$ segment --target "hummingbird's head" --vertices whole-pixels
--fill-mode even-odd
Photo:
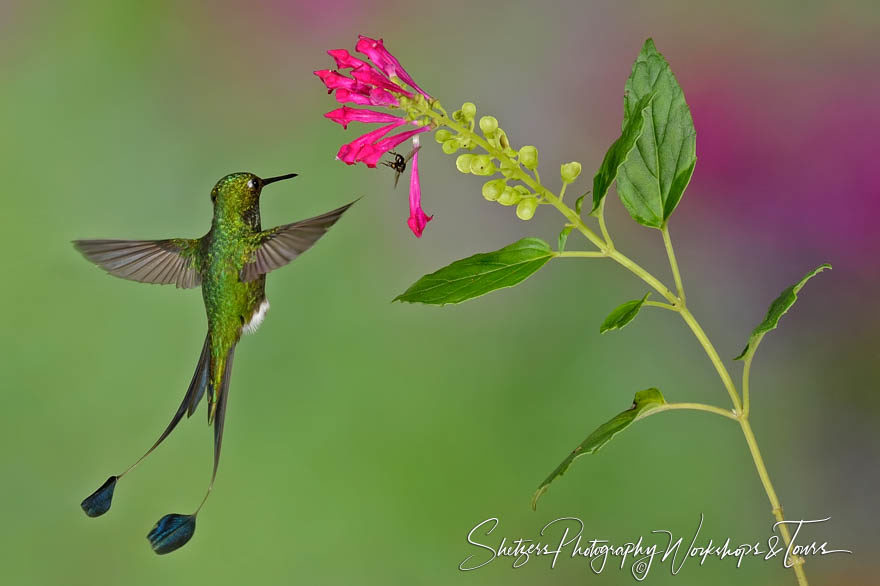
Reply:
[[[221,208],[232,212],[237,211],[244,212],[258,205],[261,192],[266,185],[279,181],[295,177],[295,173],[270,178],[262,179],[254,174],[246,172],[240,172],[228,175],[219,180],[211,192],[211,200],[216,209]]]

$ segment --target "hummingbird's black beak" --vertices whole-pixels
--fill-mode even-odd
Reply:
[[[262,182],[264,186],[272,183],[296,177],[298,175],[295,173],[294,173],[273,177],[272,178],[262,179]]]

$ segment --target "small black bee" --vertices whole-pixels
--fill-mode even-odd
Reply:
[[[389,151],[389,154],[394,156],[394,161],[382,161],[382,164],[391,168],[395,171],[394,187],[397,187],[400,175],[405,171],[408,162],[421,147],[419,146],[410,151],[405,157],[402,155],[394,151]]]

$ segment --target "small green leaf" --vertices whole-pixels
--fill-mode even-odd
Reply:
[[[797,283],[784,290],[780,296],[772,303],[765,318],[753,331],[745,348],[734,360],[740,360],[754,354],[759,344],[766,333],[776,328],[780,319],[797,300],[797,295],[809,279],[826,269],[832,269],[831,264],[825,263],[808,273]]]
[[[535,238],[525,238],[494,252],[477,254],[457,261],[433,273],[425,275],[394,300],[435,304],[457,303],[483,295],[497,289],[511,287],[521,282],[538,270],[556,254],[545,241]]]
[[[606,153],[602,163],[593,180],[593,205],[591,215],[597,211],[608,190],[617,177],[620,168],[626,161],[630,153],[635,146],[644,129],[649,107],[656,94],[652,92],[641,98],[634,108],[636,114],[624,120],[622,133],[611,146]]]
[[[606,318],[600,326],[600,335],[608,331],[622,328],[634,319],[647,299],[650,294],[649,291],[643,298],[626,302],[614,309]]]
[[[563,252],[568,237],[573,229],[573,226],[569,225],[566,225],[559,234],[558,239],[558,251]]]
[[[576,200],[575,207],[576,212],[579,217],[580,217],[582,208],[583,202],[586,197],[590,192],[587,192],[582,195]]]
[[[636,393],[631,409],[626,410],[600,426],[592,433],[577,447],[567,457],[540,485],[531,500],[532,509],[536,509],[538,499],[547,491],[550,484],[558,477],[564,474],[574,460],[586,454],[595,453],[616,435],[644,416],[651,410],[666,403],[662,393],[655,387]]]
[[[666,60],[656,49],[652,40],[648,39],[638,57],[625,86],[623,129],[642,116],[641,104],[646,95],[656,94],[644,115],[646,122],[634,148],[621,166],[617,176],[617,190],[625,207],[636,222],[649,227],[660,228],[675,210],[690,179],[696,163],[695,147],[696,137],[692,118],[683,93]]]

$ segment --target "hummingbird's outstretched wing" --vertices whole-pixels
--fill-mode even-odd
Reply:
[[[258,236],[259,245],[252,258],[242,269],[240,276],[242,282],[252,281],[261,275],[286,265],[308,249],[317,242],[355,201],[333,210],[315,217],[263,231]]]
[[[174,284],[179,288],[191,288],[201,285],[201,276],[196,263],[199,241],[195,239],[168,239],[147,241],[123,240],[76,240],[73,245],[88,259],[114,276],[145,283],[166,284]]]

